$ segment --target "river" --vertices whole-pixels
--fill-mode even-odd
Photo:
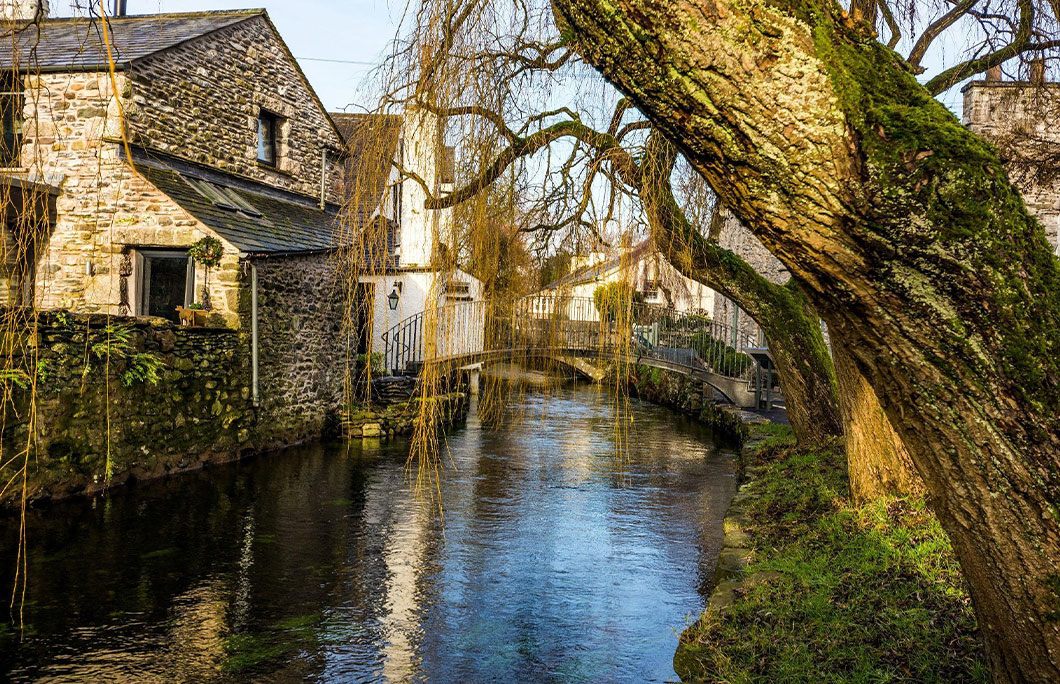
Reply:
[[[0,622],[0,671],[13,681],[274,682],[675,682],[671,663],[679,632],[704,606],[721,540],[721,520],[735,489],[733,456],[715,446],[711,433],[664,409],[634,401],[625,411],[599,389],[585,386],[512,396],[499,429],[487,429],[473,410],[467,425],[450,434],[441,487],[442,511],[412,492],[405,469],[406,444],[303,447],[165,481],[130,487],[91,501],[73,501],[30,512],[28,585],[22,630]],[[17,519],[2,519],[3,587],[11,587]]]

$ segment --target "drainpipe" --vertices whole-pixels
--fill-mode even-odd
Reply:
[[[732,346],[738,350],[739,350],[739,340],[740,310],[736,303],[730,300],[732,304],[733,308],[732,335]]]
[[[252,397],[254,406],[258,407],[260,403],[259,388],[259,330],[258,271],[255,263],[251,260],[251,351],[252,373]]]
[[[326,209],[327,177],[327,150],[325,147],[322,151],[321,177],[320,200],[320,208],[322,211]]]

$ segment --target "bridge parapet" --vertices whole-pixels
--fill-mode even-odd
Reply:
[[[623,311],[600,311],[592,299],[541,295],[523,298],[508,306],[482,301],[454,303],[411,316],[385,333],[384,365],[390,374],[417,373],[426,364],[461,366],[487,361],[557,354],[604,358],[647,364],[698,375],[736,403],[746,404],[746,398],[736,402],[737,387],[752,388],[758,364],[743,350],[756,346],[753,338],[740,335],[735,329],[704,314],[682,312],[666,307],[635,304]]]

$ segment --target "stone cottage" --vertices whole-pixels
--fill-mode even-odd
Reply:
[[[337,228],[347,153],[343,138],[264,9],[112,17],[109,21],[53,18],[30,24],[38,3],[7,3],[0,57],[4,83],[0,98],[4,135],[0,150],[0,190],[17,201],[4,202],[7,304],[122,317],[151,317],[178,322],[178,308],[212,307],[198,318],[241,337],[237,348],[248,357],[247,389],[257,412],[256,446],[279,446],[313,438],[342,404],[347,356],[342,334],[347,308],[334,255],[341,233]],[[210,237],[220,245],[219,262],[210,269],[189,256],[189,248]]]

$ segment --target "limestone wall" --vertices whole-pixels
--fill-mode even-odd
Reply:
[[[328,163],[330,200],[338,201],[344,165],[336,154],[345,145],[280,39],[264,17],[255,17],[137,62],[127,75],[131,85],[127,114],[130,131],[136,141],[151,148],[290,191],[314,197],[320,196],[322,153],[331,149]],[[262,108],[282,118],[279,140],[279,165],[275,168],[257,163],[257,120]]]
[[[259,283],[260,391],[261,422],[259,435],[264,446],[288,445],[319,437],[329,424],[337,425],[338,414],[342,406],[347,375],[347,337],[344,330],[346,300],[341,273],[332,257],[323,255],[255,259]],[[250,330],[250,301],[245,299],[243,307],[244,329]]]
[[[1036,86],[1026,83],[1002,81],[976,81],[964,88],[964,122],[972,131],[997,143],[1004,157],[1010,160],[1010,177],[1020,189],[1028,207],[1041,221],[1050,242],[1060,255],[1060,177],[1055,168],[1055,161],[1060,152],[1060,128],[1055,124],[1060,116],[1060,84],[1052,83]],[[1039,168],[1038,159],[1047,159],[1047,168]]]
[[[27,375],[18,383],[7,382],[14,400],[3,405],[2,462],[9,463],[0,473],[5,483],[26,460],[24,456],[32,430],[36,441],[29,457],[30,498],[45,498],[100,490],[105,484],[109,457],[113,485],[132,479],[148,479],[198,467],[207,462],[232,460],[256,446],[246,335],[231,330],[183,328],[154,319],[124,319],[53,312],[40,314],[38,332],[25,336],[24,356],[14,365]],[[127,378],[130,354],[149,354],[162,362],[157,384]],[[8,491],[2,500],[7,503],[20,493]],[[35,397],[35,413],[29,410]]]
[[[120,110],[107,74],[89,73],[85,74],[41,74],[28,77],[22,166],[35,176],[60,184],[61,192],[56,203],[56,226],[44,237],[37,264],[36,305],[44,309],[60,308],[117,315],[136,312],[123,306],[122,269],[129,270],[126,245],[149,245],[155,247],[186,247],[213,233],[132,170],[119,154]],[[227,324],[235,323],[238,303],[239,251],[228,245],[222,264],[211,273],[210,285],[212,302]],[[127,94],[129,85],[123,74],[117,75],[118,90]],[[198,269],[197,293],[204,282],[202,269]]]

